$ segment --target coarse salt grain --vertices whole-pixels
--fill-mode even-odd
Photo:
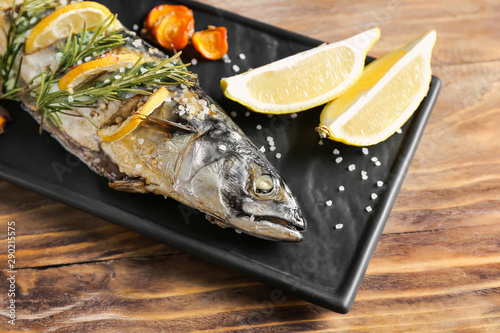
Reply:
[[[262,127],[259,123],[256,127],[257,130],[261,130],[262,128]]]
[[[121,79],[122,77],[119,75],[115,75],[114,79],[115,78],[117,80]]]
[[[343,158],[341,157],[337,157],[335,160],[335,161],[337,164],[342,162]]]
[[[339,186],[338,190],[341,191],[341,192],[345,190],[345,187],[341,185],[342,186]]]
[[[232,117],[236,117],[237,116],[237,112],[236,111],[232,111],[231,114]]]
[[[102,82],[105,84],[106,84],[110,82],[110,79],[107,79]]]
[[[140,164],[136,164],[135,168],[136,167],[138,169],[142,168],[142,165]]]
[[[371,199],[374,200],[378,197],[376,193],[372,193],[371,195]]]
[[[326,206],[331,206],[333,202],[331,201],[333,200],[329,200],[325,202]]]
[[[364,209],[368,212],[371,212],[372,211],[372,207],[370,206],[368,206]]]
[[[241,53],[240,52],[239,57],[242,61],[243,60],[247,58],[246,57],[245,54]]]
[[[79,65],[80,65],[84,62],[82,60],[78,60],[76,64]]]
[[[337,229],[338,230],[343,228],[343,224],[340,223],[335,225],[335,229]]]
[[[227,147],[224,145],[222,144],[218,146],[219,150],[224,151],[226,151]]]
[[[87,56],[84,60],[86,61],[84,62],[88,62],[93,58],[91,56]]]
[[[132,28],[134,31],[138,31],[139,29],[139,25],[138,24],[134,24],[132,27]]]
[[[401,128],[399,128],[396,132],[399,134],[403,133],[402,132]]]
[[[369,151],[368,149],[364,147],[363,149],[362,147],[362,152],[364,155],[368,155]]]
[[[377,166],[381,166],[381,162],[379,161],[375,161],[375,165]]]
[[[142,138],[138,139],[139,144],[141,144],[141,146],[144,142],[144,140],[145,139]]]
[[[124,67],[121,67],[119,70],[120,73],[124,73],[125,69]]]
[[[378,158],[377,157],[373,157],[372,156],[371,161],[374,162],[378,161]]]
[[[324,145],[323,140],[319,140],[318,143],[318,145]]]
[[[143,67],[141,67],[140,70],[142,74],[143,74],[149,71],[149,70]]]
[[[238,65],[234,64],[232,67],[233,71],[235,72],[239,72],[240,71],[240,67]]]
[[[276,150],[276,147],[275,146],[271,146],[270,149],[270,151],[272,151]]]
[[[72,96],[68,96],[68,102],[70,102],[70,103],[74,101],[73,97]]]
[[[354,171],[356,168],[357,167],[353,164],[351,164],[348,166],[348,170],[350,171]]]
[[[339,155],[340,153],[341,152],[337,149],[334,149],[333,152],[334,155]]]
[[[274,141],[273,137],[269,136],[267,136],[266,139],[268,142]]]
[[[194,59],[191,59],[191,64],[193,65],[197,65],[198,61],[196,58],[192,58]]]
[[[260,151],[264,153],[266,150],[264,146],[261,146]]]
[[[279,153],[277,153],[276,156],[277,159],[280,159],[281,158],[281,154]]]
[[[226,63],[231,63],[231,61],[228,55],[227,56],[227,52],[222,58],[225,64]]]
[[[297,118],[298,114],[297,116],[297,113],[294,113],[290,114],[290,116],[292,119]]]
[[[133,41],[132,44],[133,46],[137,47],[137,48],[141,46],[142,42],[142,40],[141,39],[137,39]]]
[[[382,182],[384,181],[377,181],[377,185],[378,187],[382,187],[384,183]]]
[[[249,117],[250,115],[250,111],[246,111],[245,113],[245,117]]]

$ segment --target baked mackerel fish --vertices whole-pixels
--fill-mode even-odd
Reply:
[[[207,219],[214,224],[265,239],[294,242],[300,241],[306,224],[296,200],[282,178],[266,158],[217,104],[196,84],[196,76],[188,71],[177,55],[169,57],[151,46],[133,32],[125,29],[106,7],[92,1],[72,2],[53,0],[0,1],[2,13],[0,19],[4,32],[0,34],[1,98],[21,101],[22,106],[40,123],[41,130],[46,130],[69,151],[77,156],[95,172],[109,179],[109,186],[116,190],[163,195],[206,213]]]

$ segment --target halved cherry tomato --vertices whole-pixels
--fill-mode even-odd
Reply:
[[[206,30],[195,32],[192,38],[192,41],[195,48],[201,55],[207,59],[212,60],[216,60],[222,58],[226,54],[228,50],[227,33],[227,29],[224,27],[219,27],[209,26]]]
[[[193,17],[193,13],[190,9],[185,6],[181,5],[158,5],[150,11],[148,15],[144,21],[144,28],[151,32],[157,23],[158,24],[161,18],[165,16],[170,15],[175,12],[183,12],[192,17]]]
[[[170,50],[174,49],[179,50],[183,49],[187,44],[194,32],[194,21],[193,12],[185,6],[179,5],[160,5],[151,10],[144,22],[144,26],[150,34],[160,45]]]

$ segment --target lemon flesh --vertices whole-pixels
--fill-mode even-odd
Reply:
[[[339,95],[354,83],[362,73],[367,52],[380,36],[380,31],[377,27],[342,41],[317,47],[252,70],[245,73],[221,80],[221,87],[225,96],[240,103],[257,112],[276,114],[297,112],[323,104],[333,99]]]
[[[435,31],[430,31],[411,43],[384,56],[370,63],[365,69],[359,80],[341,96],[325,106],[320,119],[321,124],[317,129],[321,136],[352,145],[365,146],[376,144],[386,139],[401,127],[411,116],[427,93],[431,78],[431,69],[430,62],[432,49],[435,43],[436,35]]]
[[[90,1],[81,2],[67,5],[56,10],[41,20],[31,31],[26,40],[25,50],[26,54],[30,54],[48,46],[55,42],[82,31],[84,26],[91,30],[99,25],[108,17],[112,15],[108,8],[98,3]]]

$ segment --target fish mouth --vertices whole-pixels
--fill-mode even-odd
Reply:
[[[243,232],[259,238],[276,241],[293,242],[300,242],[303,238],[302,232],[305,231],[305,221],[300,217],[289,220],[272,216],[263,216],[244,215],[228,219],[228,224],[232,227]]]

